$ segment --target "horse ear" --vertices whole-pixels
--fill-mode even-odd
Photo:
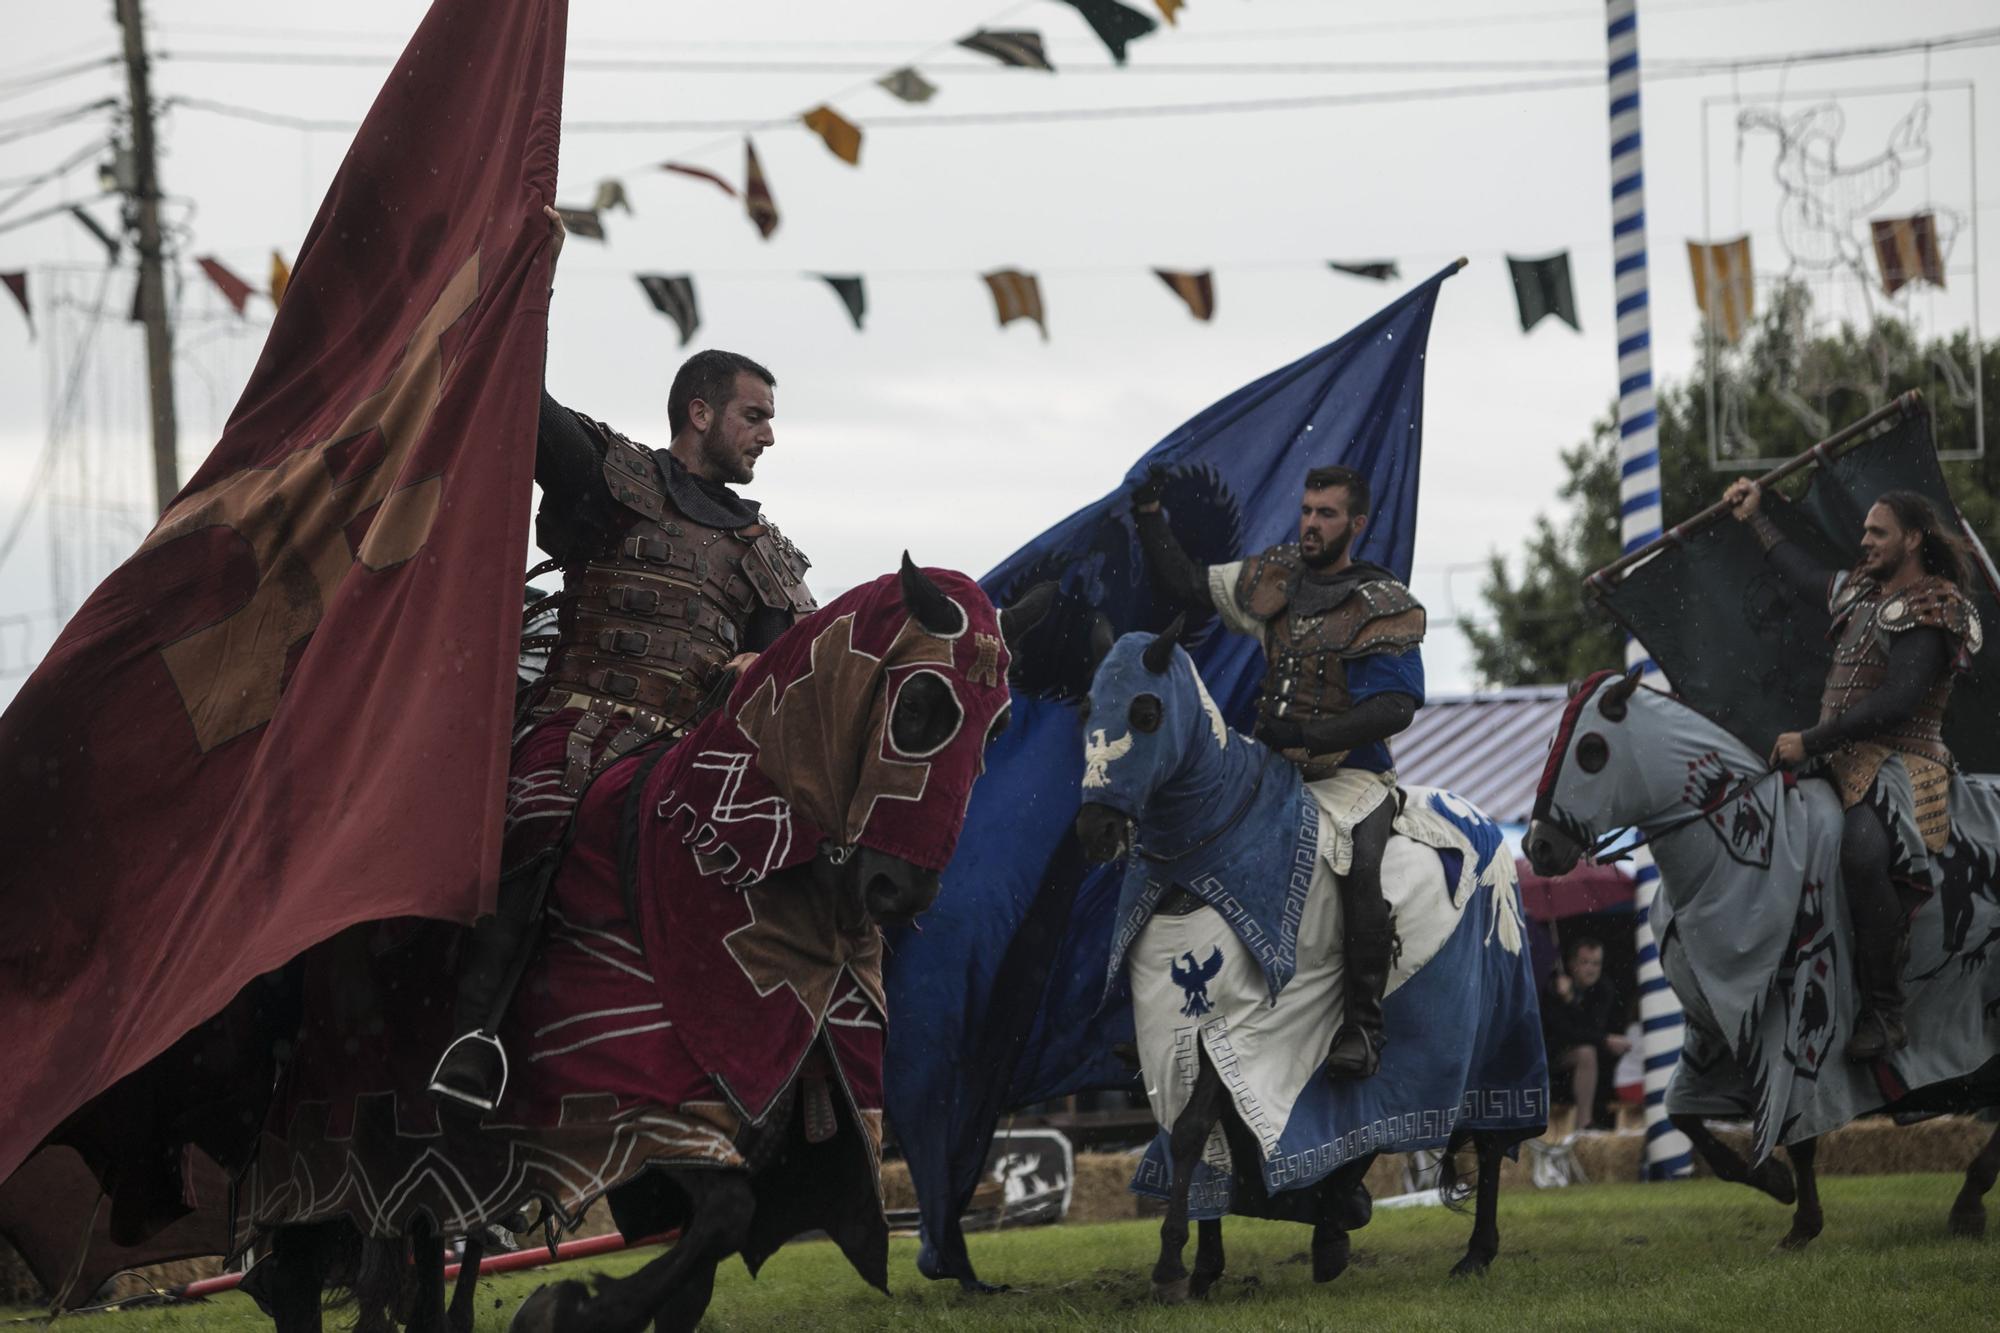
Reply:
[[[1145,668],[1154,675],[1163,674],[1169,669],[1177,640],[1184,627],[1185,615],[1180,613],[1154,640],[1144,651],[1142,658]]]
[[[1622,722],[1627,714],[1629,701],[1638,687],[1643,670],[1642,666],[1634,665],[1623,677],[1609,685],[1600,695],[1598,706],[1600,714],[1609,721]]]
[[[1111,621],[1099,611],[1094,618],[1089,639],[1089,663],[1090,673],[1093,677],[1113,646],[1115,639]]]
[[[962,609],[915,565],[906,549],[903,555],[900,571],[901,594],[906,609],[914,616],[925,631],[937,637],[952,637],[962,632],[966,625],[966,617]]]
[[[1022,636],[1034,628],[1046,615],[1054,603],[1057,587],[1054,580],[1037,583],[1010,606],[999,610],[999,622],[1002,638],[1011,653],[1018,647]]]

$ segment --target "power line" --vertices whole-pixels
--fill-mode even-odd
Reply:
[[[10,143],[56,129],[89,115],[118,105],[115,99],[108,98],[59,111],[43,113],[9,122],[0,122],[0,144]]]
[[[116,57],[105,57],[0,82],[0,100],[6,100],[33,92],[79,75],[114,66],[117,62]]]
[[[0,182],[0,187],[19,185],[15,193],[0,201],[0,215],[4,213],[43,185],[59,178],[100,152],[105,145],[105,141],[101,140],[84,147],[58,165],[36,176],[17,182]]]

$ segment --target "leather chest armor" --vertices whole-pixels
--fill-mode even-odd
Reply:
[[[556,642],[546,675],[546,691],[529,712],[533,720],[573,707],[585,710],[571,741],[565,787],[579,790],[589,773],[653,736],[684,731],[723,679],[725,666],[742,648],[751,619],[761,607],[798,616],[817,607],[802,579],[810,563],[773,525],[761,519],[737,528],[712,527],[692,520],[671,503],[651,452],[607,430],[604,475],[613,497],[637,517],[591,558],[566,567]],[[589,755],[598,734],[621,715],[626,725],[592,762]]]
[[[1889,666],[1889,647],[1894,635],[1922,626],[1943,629],[1952,640],[1953,658],[1979,651],[1981,633],[1976,614],[1957,588],[1945,580],[1928,575],[1896,594],[1884,594],[1874,579],[1854,575],[1833,598],[1835,651],[1822,696],[1821,723],[1839,716],[1884,684]],[[1951,768],[1953,760],[1942,738],[1942,726],[1956,671],[1949,666],[1931,685],[1910,717],[1868,741]]]
[[[1374,654],[1402,652],[1422,642],[1426,626],[1425,610],[1408,589],[1392,578],[1357,580],[1327,589],[1310,579],[1293,546],[1282,546],[1247,561],[1240,572],[1237,593],[1240,604],[1265,622],[1266,669],[1259,698],[1259,724],[1280,718],[1310,720],[1341,716],[1352,707],[1347,662]]]

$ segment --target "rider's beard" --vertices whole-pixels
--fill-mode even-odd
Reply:
[[[707,474],[713,480],[734,484],[744,484],[752,481],[753,471],[749,461],[730,453],[724,439],[724,419],[718,415],[698,439],[698,453]]]
[[[1300,554],[1301,561],[1310,569],[1324,569],[1336,564],[1348,550],[1352,536],[1352,527],[1345,527],[1338,536],[1323,545],[1316,551],[1308,551],[1302,547]]]

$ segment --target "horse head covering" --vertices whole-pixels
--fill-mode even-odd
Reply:
[[[804,823],[811,823],[836,850],[864,845],[931,870],[942,870],[953,854],[986,745],[1008,708],[1008,656],[996,610],[976,583],[956,570],[917,570],[906,555],[902,570],[851,590],[812,615],[759,657],[733,691],[728,708],[738,728],[755,746],[755,769]]]

